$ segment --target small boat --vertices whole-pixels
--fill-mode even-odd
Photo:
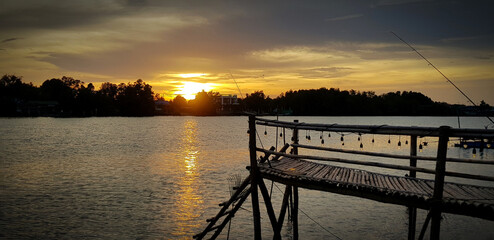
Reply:
[[[476,140],[468,139],[461,139],[459,143],[455,143],[455,147],[461,147],[466,149],[471,148],[483,148],[490,149],[494,148],[493,145],[493,139],[474,139]]]

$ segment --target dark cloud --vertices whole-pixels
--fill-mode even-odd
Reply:
[[[327,79],[344,77],[354,72],[354,69],[349,67],[322,67],[320,68],[314,68],[306,70],[303,70],[299,71],[300,76],[305,77],[303,78],[312,79],[310,78],[317,79],[325,78]]]
[[[4,43],[14,41],[21,39],[22,38],[18,38],[14,37],[16,38],[11,38],[5,39],[0,42]]]

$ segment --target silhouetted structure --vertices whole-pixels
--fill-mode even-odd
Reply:
[[[211,239],[215,239],[250,194],[252,202],[252,210],[255,239],[261,239],[261,223],[258,190],[261,193],[273,233],[273,239],[281,239],[281,232],[287,211],[291,212],[293,239],[298,239],[298,211],[299,199],[298,188],[303,188],[346,195],[408,207],[409,219],[408,239],[415,239],[417,208],[429,210],[418,238],[423,239],[430,221],[430,239],[439,239],[442,212],[469,216],[494,221],[494,187],[445,182],[445,176],[490,182],[494,182],[494,177],[447,170],[447,163],[494,165],[494,160],[483,160],[452,158],[447,158],[447,149],[450,138],[463,137],[481,139],[494,137],[494,130],[478,129],[454,129],[448,126],[436,128],[426,127],[404,127],[380,125],[373,126],[361,125],[311,124],[263,119],[250,115],[249,124],[250,175],[236,189],[229,200],[221,204],[222,208],[216,216],[207,220],[209,223],[205,229],[193,238],[202,239],[212,233]],[[340,141],[344,142],[343,135],[356,134],[385,135],[410,136],[410,155],[401,155],[378,152],[371,152],[303,144],[299,142],[299,130],[313,131],[322,138],[322,133],[342,134]],[[256,139],[258,134],[256,125],[279,128],[293,131],[291,144],[287,143],[278,151],[274,146],[269,149],[259,148]],[[277,217],[271,197],[263,179],[285,184],[285,190],[280,210]],[[422,137],[437,138],[438,142],[436,157],[417,156],[417,150],[423,147],[417,140]],[[355,155],[395,159],[408,164],[394,164],[363,160]],[[376,172],[385,169],[406,170],[407,176],[394,175]],[[418,166],[418,161],[435,161],[435,169]],[[416,178],[417,172],[433,175],[434,180]],[[307,155],[299,154],[300,148],[313,150]],[[325,151],[324,157],[313,151]],[[374,167],[372,172],[361,166]],[[258,158],[257,152],[265,155]],[[310,133],[305,137],[310,140]],[[351,168],[345,165],[357,166]],[[362,141],[359,148],[363,148]]]

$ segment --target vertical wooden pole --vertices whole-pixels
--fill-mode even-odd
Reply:
[[[294,186],[293,187],[293,194],[294,198],[292,214],[293,232],[293,240],[298,240],[298,208],[299,202],[298,187]]]
[[[411,240],[415,239],[416,225],[416,217],[417,213],[416,208],[412,207],[408,207],[409,213],[409,224],[408,239]],[[410,139],[410,156],[417,156],[417,137],[416,135],[412,135]],[[416,167],[417,165],[417,160],[415,159],[410,159],[410,166],[412,167]],[[412,179],[416,177],[416,171],[412,170],[410,170],[409,175]]]
[[[281,230],[278,228],[277,221],[274,211],[268,191],[266,187],[262,178],[260,178],[258,182],[258,185],[264,200],[266,208],[274,233],[273,239],[276,240],[281,240],[281,233],[280,235]]]
[[[259,205],[257,183],[259,179],[259,173],[257,164],[256,143],[256,117],[253,115],[249,115],[249,142],[250,160],[251,170],[250,168],[251,182],[251,193],[254,227],[255,235],[255,239],[258,240],[262,239],[261,230],[261,225]]]
[[[293,198],[292,213],[293,233],[293,238],[294,240],[298,240],[298,210],[299,200],[298,191],[298,187],[294,186],[293,187]],[[298,136],[299,133],[297,128],[294,128],[293,136],[293,140],[294,144],[298,144],[299,141]],[[293,154],[298,154],[298,148],[294,148],[294,150]],[[294,120],[295,123],[298,123],[298,120]]]
[[[436,170],[434,189],[433,197],[431,205],[431,226],[430,239],[433,240],[439,239],[440,233],[441,209],[443,193],[445,173],[446,164],[447,146],[449,139],[448,135],[450,127],[448,126],[441,126],[439,131],[439,140],[437,154],[436,167],[435,172]]]
[[[282,226],[284,221],[287,208],[289,200],[289,196],[290,198],[292,188],[291,187],[287,185],[285,188],[285,190],[281,208],[279,213],[278,222],[278,228],[281,232]]]
[[[297,128],[294,128],[292,138],[293,136],[293,144],[298,144],[299,142],[299,138],[298,140],[299,136],[298,138],[299,133]],[[298,147],[293,147],[293,154],[298,154]],[[294,120],[295,124],[296,123],[300,122],[298,120]]]

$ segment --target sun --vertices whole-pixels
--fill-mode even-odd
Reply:
[[[207,92],[213,89],[214,89],[214,85],[211,83],[207,83],[187,82],[181,82],[181,85],[177,88],[179,88],[179,90],[174,92],[174,95],[180,95],[186,99],[189,100],[195,99],[196,94],[199,92],[203,91],[203,90]]]

